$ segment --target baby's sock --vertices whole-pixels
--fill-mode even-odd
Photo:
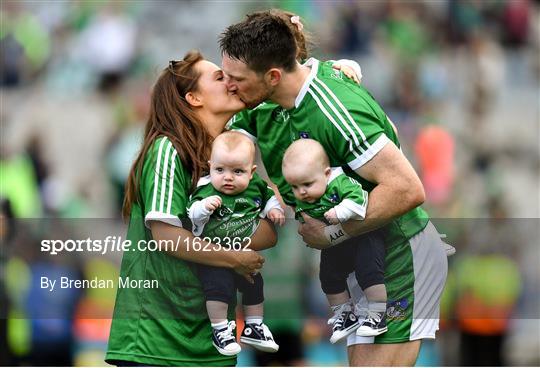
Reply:
[[[228,323],[228,320],[224,320],[219,322],[213,323],[211,323],[212,328],[215,329],[220,330],[227,327]]]
[[[246,316],[245,322],[247,323],[245,324],[256,324],[258,325],[263,323],[263,317],[261,316]]]
[[[366,288],[364,292],[369,303],[376,302],[386,303],[387,299],[387,295],[386,288],[384,284],[377,284]]]

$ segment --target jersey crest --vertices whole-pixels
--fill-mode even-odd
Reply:
[[[339,193],[334,193],[329,196],[329,198],[330,202],[335,203],[336,203],[336,204],[341,202],[340,198],[338,194]]]
[[[289,122],[288,121],[290,117],[289,113],[283,108],[281,107],[277,107],[272,113],[272,118],[274,122],[283,123]]]

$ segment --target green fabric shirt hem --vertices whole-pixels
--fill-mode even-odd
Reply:
[[[115,360],[131,361],[143,364],[167,366],[235,366],[237,363],[236,357],[223,357],[222,359],[206,360],[199,360],[195,361],[153,356],[140,354],[134,354],[110,351],[106,353],[105,362],[113,365]]]

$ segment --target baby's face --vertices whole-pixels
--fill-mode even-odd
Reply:
[[[317,164],[315,165],[305,165],[293,167],[286,166],[283,171],[283,174],[286,180],[291,186],[295,197],[302,202],[313,203],[322,197],[326,190],[327,183],[330,173],[330,168],[324,168]]]
[[[211,182],[214,188],[220,192],[229,195],[234,195],[242,192],[247,188],[255,170],[252,157],[239,149],[229,151],[220,147],[216,147],[212,152],[210,163],[210,172]]]

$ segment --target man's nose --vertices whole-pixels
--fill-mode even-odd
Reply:
[[[232,82],[231,78],[227,77],[226,78],[226,87],[229,92],[234,92],[238,89],[237,88],[236,84]]]

